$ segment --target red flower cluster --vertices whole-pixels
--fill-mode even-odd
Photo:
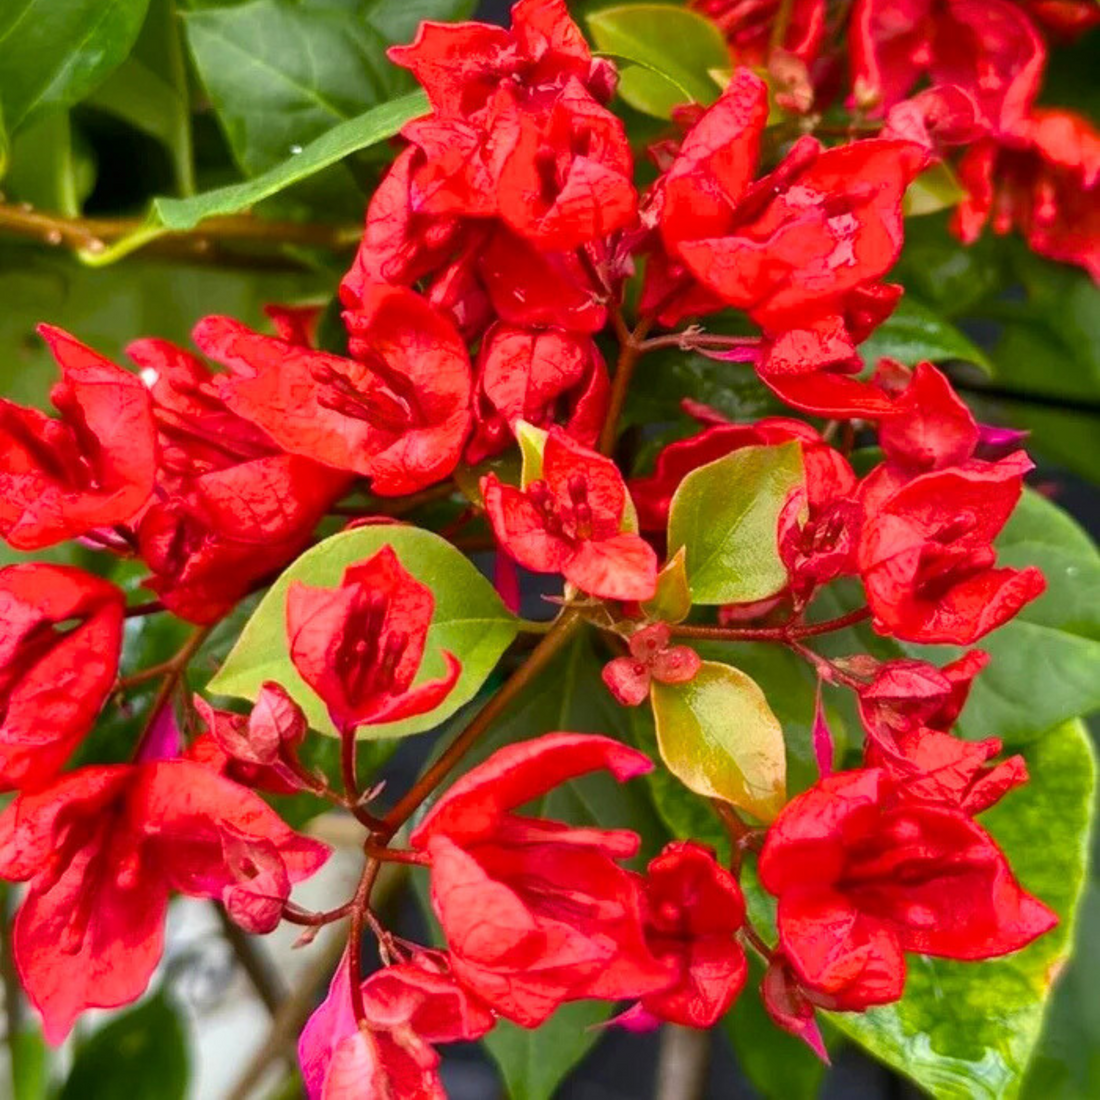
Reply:
[[[749,425],[732,425],[703,410],[710,425],[694,437],[668,445],[658,457],[654,476],[631,483],[645,506],[641,514],[650,529],[662,525],[678,483],[693,469],[743,447],[798,439],[803,451],[806,488],[792,497],[781,516],[778,534],[779,552],[789,571],[791,597],[797,609],[806,606],[820,587],[847,574],[861,577],[876,631],[907,641],[970,644],[1008,620],[1045,589],[1038,569],[996,569],[993,543],[1018,501],[1030,462],[1021,450],[993,462],[976,457],[980,442],[980,427],[940,371],[924,362],[912,372],[884,360],[871,383],[862,383],[882,407],[879,436],[885,459],[860,481],[842,455],[825,443],[814,429],[800,422],[771,417]]]
[[[987,833],[961,808],[924,801],[907,783],[894,783],[885,771],[875,768],[832,775],[794,799],[770,828],[758,864],[762,884],[779,898],[778,925],[781,951],[813,1004],[833,1009],[858,1010],[899,999],[904,989],[906,952],[960,959],[990,958],[1017,950],[1057,924],[1057,916],[1018,886],[1002,853]]]
[[[1072,2],[857,0],[849,29],[861,133],[867,117],[882,115],[881,133],[827,147],[809,133],[840,80],[824,0],[701,0],[741,59],[764,71],[802,136],[769,133],[769,84],[741,66],[712,107],[679,112],[677,137],[652,148],[657,175],[640,195],[623,123],[606,107],[617,85],[610,62],[594,58],[562,0],[519,0],[510,27],[423,24],[413,43],[389,52],[426,89],[431,112],[404,127],[403,146],[371,199],[358,255],[341,285],[346,354],[318,350],[311,341],[315,311],[271,310],[277,336],[207,316],[193,331],[196,346],[225,371],[158,339],[128,348],[138,376],[52,328],[41,329],[62,371],[52,396],[59,418],[0,401],[0,533],[20,550],[69,540],[142,561],[157,600],[127,609],[125,593],[82,570],[42,563],[0,569],[0,789],[20,792],[0,816],[0,876],[29,884],[15,925],[15,962],[52,1042],[68,1032],[77,1014],[139,996],[161,956],[169,892],[221,900],[231,917],[251,933],[270,931],[282,919],[315,928],[348,916],[349,951],[301,1039],[300,1057],[310,1097],[442,1098],[437,1045],[487,1033],[497,1018],[540,1026],[565,1002],[630,1001],[624,1021],[713,1026],[733,1004],[747,978],[746,946],[766,961],[763,1004],[777,1023],[824,1055],[815,1008],[862,1010],[902,995],[907,953],[984,959],[1019,949],[1053,925],[1055,916],[1016,882],[1003,853],[974,818],[1027,778],[1021,757],[998,762],[999,741],[962,742],[951,731],[987,658],[974,650],[942,668],[917,660],[827,659],[803,643],[866,618],[880,636],[967,646],[1006,622],[1044,589],[1037,569],[999,568],[994,547],[1032,468],[1015,435],[983,431],[947,379],[929,363],[910,370],[888,360],[865,373],[858,345],[892,312],[902,288],[884,282],[902,250],[902,197],[917,174],[960,143],[968,196],[955,228],[969,240],[987,223],[1021,228],[1035,249],[1096,270],[1100,140],[1078,118],[1033,106],[1046,47],[1032,19],[1068,34],[1092,20]],[[207,636],[203,628],[165,664],[119,677],[125,618],[167,610],[206,629],[289,565],[349,489],[408,499],[387,511],[418,508],[464,466],[492,460],[523,440],[524,475],[509,478],[507,460],[456,478],[470,502],[442,533],[490,528],[504,563],[565,579],[564,609],[529,670],[542,669],[584,617],[622,651],[602,671],[611,695],[636,706],[655,684],[690,697],[700,636],[786,645],[811,662],[823,682],[853,688],[867,746],[857,769],[828,774],[834,755],[820,702],[814,733],[822,780],[757,830],[724,805],[733,851],[729,869],[693,839],[670,842],[641,872],[633,832],[577,825],[521,811],[567,782],[601,770],[624,782],[651,769],[638,750],[604,736],[560,731],[499,749],[430,803],[425,801],[505,704],[514,704],[531,673],[519,673],[384,817],[357,776],[356,731],[438,711],[464,673],[458,658],[431,641],[439,577],[413,576],[387,545],[329,588],[293,581],[286,589],[286,653],[341,737],[339,786],[299,757],[309,732],[304,711],[278,682],[264,683],[248,715],[191,700],[185,750],[174,720],[187,663]],[[787,569],[784,591],[757,603],[721,609],[719,623],[686,622],[692,577],[658,555],[676,489],[691,471],[743,448],[797,443],[805,469],[802,484],[778,507],[773,552]],[[700,422],[657,456],[654,472],[627,480],[613,455],[635,361],[656,346],[752,364],[768,388],[793,408],[836,421],[821,430],[788,416],[735,424],[692,400],[683,407]],[[308,913],[288,899],[325,860],[327,848],[292,831],[259,794],[310,792],[365,826],[368,857],[356,896],[328,913]],[[446,951],[412,948],[380,927],[369,907],[382,860],[426,866]],[[63,770],[113,694],[163,676],[144,731],[129,762]],[[776,946],[751,924],[737,874],[754,850],[761,882],[778,899]],[[651,332],[734,308],[760,331],[754,336]],[[833,581],[860,587],[867,605],[825,624],[812,611],[814,600]],[[861,476],[849,461],[857,430],[873,427],[882,459]],[[361,934],[369,924],[386,966],[363,980]],[[613,382],[600,349],[609,327],[621,345]]]

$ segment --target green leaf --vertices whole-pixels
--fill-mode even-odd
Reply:
[[[60,1094],[60,1100],[117,1100],[125,1095],[144,1100],[183,1100],[188,1091],[189,1060],[185,1033],[176,1013],[163,994],[158,995],[114,1018],[79,1047],[69,1076]]]
[[[758,991],[764,968],[754,956],[750,956],[750,975],[732,1010],[723,1018],[722,1025],[736,1055],[739,1066],[763,1100],[813,1100],[817,1097],[826,1068],[803,1042],[778,1028],[767,1015]]]
[[[835,1024],[871,1052],[942,1100],[1014,1100],[1042,1028],[1044,1007],[1055,980],[1067,959],[1087,869],[1089,831],[1094,809],[1095,768],[1090,744],[1082,723],[1072,722],[1050,731],[1025,751],[1032,781],[982,817],[982,821],[1005,852],[1023,886],[1053,908],[1061,918],[1059,926],[1022,951],[1000,959],[973,964],[910,955],[906,993],[900,1002],[861,1014],[833,1014]]]
[[[316,586],[338,586],[348,566],[365,560],[387,545],[393,548],[405,569],[434,592],[435,605],[419,681],[438,677],[445,671],[443,652],[452,652],[463,665],[459,680],[444,702],[430,712],[401,721],[360,728],[359,736],[368,739],[404,736],[436,727],[474,697],[517,632],[517,620],[506,610],[491,585],[468,559],[438,535],[418,528],[397,525],[355,529],[328,538],[302,555],[270,588],[209,688],[216,693],[254,699],[265,680],[277,680],[297,699],[315,729],[335,733],[321,701],[299,676],[289,658],[285,624],[286,593],[293,580]]]
[[[780,445],[747,447],[691,472],[679,485],[671,503],[668,534],[669,554],[686,547],[688,579],[695,603],[704,605],[749,602],[767,598],[781,591],[787,582],[787,572],[779,556],[777,540],[778,517],[791,491],[802,485],[803,471],[800,445],[794,442]]]
[[[482,1041],[499,1068],[505,1083],[509,1100],[552,1100],[560,1083],[601,1036],[599,1026],[610,1016],[610,1006],[600,1001],[582,1001],[562,1006],[548,1021],[532,1032],[503,1019]]]
[[[702,642],[694,646],[703,658],[734,665],[753,679],[763,692],[771,709],[782,727],[786,752],[788,796],[801,792],[818,780],[819,774],[812,734],[818,681],[812,666],[796,654],[784,647],[769,643],[734,643]],[[841,759],[849,737],[847,723],[840,713],[827,706],[826,715],[835,743],[837,759]],[[857,739],[863,738],[861,728]]]
[[[1091,1100],[1100,1094],[1100,987],[1095,978],[1100,971],[1100,888],[1092,881],[1086,890],[1078,919],[1077,942],[1067,969],[1058,979],[1038,1047],[1032,1059],[1020,1094],[1023,1100]]]
[[[652,683],[651,698],[661,756],[671,772],[698,795],[722,799],[764,821],[772,821],[786,801],[786,769],[783,731],[758,684],[743,672],[728,665],[706,661],[688,684]]]
[[[14,135],[20,128],[51,109],[72,106],[94,89],[130,52],[145,17],[147,0],[20,0],[6,0],[0,8],[0,102],[9,132]]]
[[[617,705],[600,679],[601,661],[594,650],[591,637],[582,631],[533,681],[521,697],[487,732],[463,761],[463,771],[473,767],[502,746],[560,730],[627,737],[628,722],[635,710]],[[592,1026],[608,1017],[612,1006],[601,1002],[580,1002],[563,1005],[546,1024],[532,1031],[501,1022],[483,1041],[500,1070],[510,1100],[549,1100],[574,1066],[602,1038],[602,1031]],[[605,772],[596,772],[559,786],[524,809],[527,813],[584,826],[632,829],[642,837],[642,850],[631,866],[638,871],[658,852],[668,836],[649,803],[641,779],[620,785]],[[423,877],[416,880],[421,904],[428,910]]]
[[[14,200],[29,203],[37,208],[70,216],[79,216],[84,201],[94,186],[96,171],[92,153],[72,123],[70,111],[54,111],[22,129],[12,144],[10,169],[5,182],[5,190]]]
[[[349,0],[355,9],[364,12],[368,21],[388,43],[403,43],[413,39],[422,21],[448,22],[467,19],[473,14],[476,6],[475,0],[367,0],[366,4],[359,0]]]
[[[192,155],[190,97],[176,11],[175,0],[150,0],[148,14],[132,53],[89,99],[90,104],[115,115],[162,144],[171,158],[177,189],[182,196],[192,194],[195,188]]]
[[[81,253],[84,262],[97,267],[111,263],[169,232],[193,229],[207,218],[240,212],[338,162],[348,155],[393,137],[406,122],[427,111],[427,98],[422,92],[415,92],[375,107],[358,117],[333,128],[305,147],[296,155],[251,180],[226,186],[185,199],[155,198],[142,226],[100,253]]]
[[[940,362],[951,360],[962,360],[974,363],[989,372],[993,369],[987,356],[953,324],[932,308],[908,294],[901,299],[893,313],[859,348],[860,355],[869,363],[873,364],[881,357],[890,357],[909,365],[925,360]]]
[[[276,166],[333,127],[350,120],[409,86],[403,72],[385,61],[386,40],[355,10],[309,0],[253,0],[245,4],[190,12],[183,17],[189,48],[236,159],[246,174],[254,175]]]
[[[692,101],[707,105],[717,99],[720,89],[707,70],[728,68],[729,52],[722,33],[712,21],[693,11],[664,4],[627,4],[596,11],[587,16],[586,20],[597,49],[636,64],[622,71],[618,92],[626,103],[643,113],[670,119],[674,107]]]

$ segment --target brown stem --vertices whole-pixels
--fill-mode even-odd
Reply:
[[[719,334],[695,333],[686,331],[649,338],[641,342],[640,349],[643,353],[661,348],[672,347],[687,351],[696,348],[727,348],[756,346],[760,344],[760,338],[755,336],[735,336]]]
[[[405,849],[397,849],[375,844],[369,840],[363,848],[368,857],[384,862],[392,862],[413,865],[427,865],[430,861],[427,854]]]
[[[282,916],[287,922],[301,926],[314,927],[320,927],[347,917],[351,911],[351,901],[333,909],[322,911],[311,911],[303,909],[291,902],[285,903]]]
[[[731,847],[730,862],[730,870],[735,876],[739,874],[746,840],[751,836],[754,830],[746,824],[729,804],[717,798],[712,798],[711,803],[729,835]]]
[[[471,722],[453,741],[410,791],[406,793],[386,816],[383,829],[377,834],[386,841],[406,822],[471,747],[489,728],[538,673],[544,669],[580,626],[582,620],[574,611],[566,610],[531,653],[527,660],[477,714]]]
[[[366,911],[369,905],[370,895],[382,865],[377,859],[368,859],[365,864],[355,896],[351,901],[350,924],[348,938],[348,958],[349,980],[353,1012],[358,1023],[364,1023],[366,1017],[364,1001],[361,987],[362,979],[362,963],[361,958],[363,931]]]
[[[356,246],[362,234],[361,226],[313,224],[283,221],[270,221],[249,215],[233,215],[206,218],[194,230],[173,232],[146,245],[145,250],[154,250],[163,243],[178,252],[180,244],[185,242],[193,246],[214,241],[229,242],[257,242],[272,246],[293,245],[343,252]],[[139,218],[96,218],[72,217],[36,210],[30,206],[0,203],[0,231],[40,241],[45,244],[95,252],[139,229],[144,224]]]
[[[644,337],[654,322],[653,317],[643,317],[632,332],[627,332],[625,324],[615,324],[616,332],[620,334],[620,352],[612,384],[608,410],[599,441],[600,454],[610,455],[614,448],[619,423],[634,370],[643,351]],[[612,319],[622,320],[618,311],[612,311]]]
[[[817,623],[805,624],[786,624],[774,627],[740,628],[686,624],[670,624],[669,628],[673,637],[703,640],[753,642],[758,641],[773,641],[786,644],[804,638],[823,635],[855,625],[869,618],[871,613],[869,608],[863,607],[836,618]]]
[[[231,918],[219,902],[212,901],[222,928],[223,937],[230,946],[238,963],[249,979],[257,994],[274,1018],[287,995],[287,990],[280,974],[262,945],[253,937],[244,932]]]

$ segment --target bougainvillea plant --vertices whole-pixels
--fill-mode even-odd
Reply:
[[[117,1009],[142,997],[162,959],[171,896],[213,899],[245,934],[300,925],[304,951],[324,927],[338,926],[344,953],[297,1046],[310,1100],[442,1098],[441,1045],[486,1038],[515,1096],[545,1096],[604,1027],[726,1029],[765,1095],[804,1095],[846,1036],[940,1096],[1018,1095],[1055,977],[1067,958],[1085,870],[1093,763],[1078,717],[1100,701],[1090,602],[1100,567],[1087,538],[1030,487],[1026,433],[976,414],[954,360],[985,357],[952,325],[926,325],[896,272],[938,277],[934,252],[902,257],[910,225],[948,210],[957,251],[1014,232],[1039,256],[1100,278],[1100,138],[1084,117],[1039,99],[1048,52],[1100,22],[1094,3],[997,0],[703,0],[690,8],[641,5],[571,12],[563,0],[518,0],[506,24],[423,21],[387,50],[386,80],[420,85],[295,153],[307,167],[262,169],[234,148],[250,180],[155,206],[123,233],[18,208],[0,226],[61,235],[100,267],[153,244],[187,247],[195,226],[262,239],[261,217],[234,214],[368,146],[366,223],[340,276],[305,223],[292,247],[330,284],[331,304],[269,304],[267,331],[226,314],[194,318],[193,349],[134,331],[126,368],[45,317],[38,331],[57,366],[50,411],[0,399],[0,534],[21,556],[0,577],[0,875],[21,889],[9,958],[51,1044],[61,1044],[89,1008]],[[322,912],[293,894],[331,855],[308,824],[323,811],[351,823],[363,870],[348,896]],[[196,5],[185,21],[196,63],[215,103],[230,102],[208,39],[257,6],[288,19],[297,6],[259,0],[235,7]],[[395,867],[417,881],[439,935],[415,943],[390,928],[377,886]],[[397,741],[442,729],[415,782],[378,782]],[[517,1085],[515,1045],[551,1022],[549,1083]],[[179,646],[157,662],[142,657],[143,630],[168,621]]]

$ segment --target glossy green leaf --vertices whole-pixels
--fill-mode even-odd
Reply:
[[[787,584],[787,573],[778,553],[778,517],[790,493],[803,483],[801,448],[796,442],[779,445],[746,447],[691,472],[679,486],[671,502],[668,537],[669,553],[686,548],[688,579],[695,603],[707,605],[757,601],[775,595]]]
[[[988,371],[992,370],[988,357],[953,324],[931,307],[908,294],[901,299],[893,313],[858,349],[866,362],[874,364],[880,357],[890,357],[909,365],[925,360],[936,362],[962,360],[974,363]]]
[[[1094,881],[1089,884],[1082,902],[1077,925],[1077,939],[1069,965],[1058,979],[1039,1043],[1031,1061],[1020,1095],[1023,1100],[1091,1100],[1100,1094],[1100,984],[1095,980],[1100,971],[1100,888]]]
[[[369,23],[390,43],[404,43],[413,39],[422,21],[448,22],[469,19],[474,12],[477,0],[366,0],[350,0],[355,10],[364,12]]]
[[[682,684],[652,683],[651,696],[660,753],[667,767],[687,787],[700,796],[722,799],[762,820],[772,821],[786,800],[786,769],[783,731],[759,686],[745,673],[728,665],[705,661],[692,681]]]
[[[812,736],[818,680],[812,666],[796,654],[784,647],[770,643],[735,643],[701,642],[694,646],[703,658],[734,665],[753,679],[762,691],[783,730],[786,758],[788,795],[793,796],[815,783],[819,774]],[[839,760],[850,737],[844,715],[826,703],[826,714]],[[863,731],[859,728],[856,739],[861,739]]]
[[[192,154],[190,97],[175,0],[150,0],[148,14],[132,53],[90,97],[90,104],[118,116],[163,145],[170,155],[178,192],[182,195],[192,194],[195,188]]]
[[[112,1019],[78,1047],[74,1063],[60,1095],[60,1100],[115,1100],[127,1096],[149,1100],[182,1100],[188,1093],[189,1060],[186,1037],[177,1013],[162,993]]]
[[[1058,927],[1022,951],[1001,959],[970,964],[910,955],[906,993],[900,1002],[861,1014],[833,1014],[837,1026],[876,1056],[912,1079],[939,1100],[1011,1100],[1018,1095],[1030,1057],[1040,1035],[1045,1004],[1068,955],[1087,869],[1089,829],[1094,810],[1095,768],[1090,744],[1082,723],[1075,721],[1050,731],[1026,750],[1031,781],[981,818],[1003,849],[1022,884],[1054,909],[1062,919]]]
[[[633,710],[617,705],[600,679],[601,662],[588,635],[582,632],[538,675],[519,700],[496,722],[463,761],[463,771],[474,766],[502,746],[559,730],[619,736],[628,741],[627,728]],[[547,1023],[533,1031],[500,1022],[483,1042],[499,1068],[510,1100],[549,1100],[570,1071],[604,1034],[595,1026],[610,1015],[611,1006],[603,1002],[578,1002],[563,1005]],[[579,825],[632,829],[642,837],[642,851],[630,865],[638,871],[658,852],[668,836],[649,803],[641,778],[620,785],[606,773],[596,772],[559,786],[524,809],[528,813]],[[425,878],[416,879],[420,902],[426,907]]]
[[[441,537],[420,528],[395,526],[361,528],[332,536],[306,552],[278,579],[261,602],[211,685],[211,692],[254,699],[265,680],[277,680],[300,702],[314,728],[334,733],[323,704],[299,676],[289,658],[285,626],[286,593],[293,580],[316,586],[338,586],[348,566],[365,560],[389,544],[406,570],[434,592],[435,606],[418,681],[438,677],[445,671],[443,652],[452,652],[463,665],[459,680],[444,702],[433,711],[401,721],[360,728],[360,738],[400,737],[436,727],[476,695],[517,632],[517,622],[505,608],[493,588],[470,561]]]
[[[107,249],[97,253],[84,252],[81,257],[87,264],[99,266],[111,263],[171,231],[193,229],[207,218],[240,212],[333,165],[352,153],[386,140],[396,134],[406,122],[427,111],[427,98],[422,92],[415,92],[383,104],[333,128],[272,169],[245,182],[233,184],[183,199],[156,197],[142,226]]]
[[[631,107],[656,117],[669,118],[674,107],[692,101],[706,105],[718,98],[720,87],[709,75],[708,70],[728,67],[729,53],[722,33],[712,21],[689,9],[660,4],[642,3],[605,8],[588,15],[586,21],[597,48],[620,59],[635,62],[635,67],[624,68],[618,92]]]
[[[311,0],[252,0],[243,4],[190,12],[183,17],[189,49],[239,165],[250,176],[273,168],[331,129],[408,88],[403,72],[385,61],[386,40],[356,11]]]
[[[12,143],[10,168],[3,187],[12,201],[29,203],[37,208],[70,216],[79,216],[84,201],[94,185],[96,169],[91,153],[77,128],[73,126],[70,111],[52,111],[21,130]]]
[[[149,0],[6,0],[0,7],[0,103],[9,133],[13,134],[48,111],[74,105],[89,93],[128,55],[141,27]]]

